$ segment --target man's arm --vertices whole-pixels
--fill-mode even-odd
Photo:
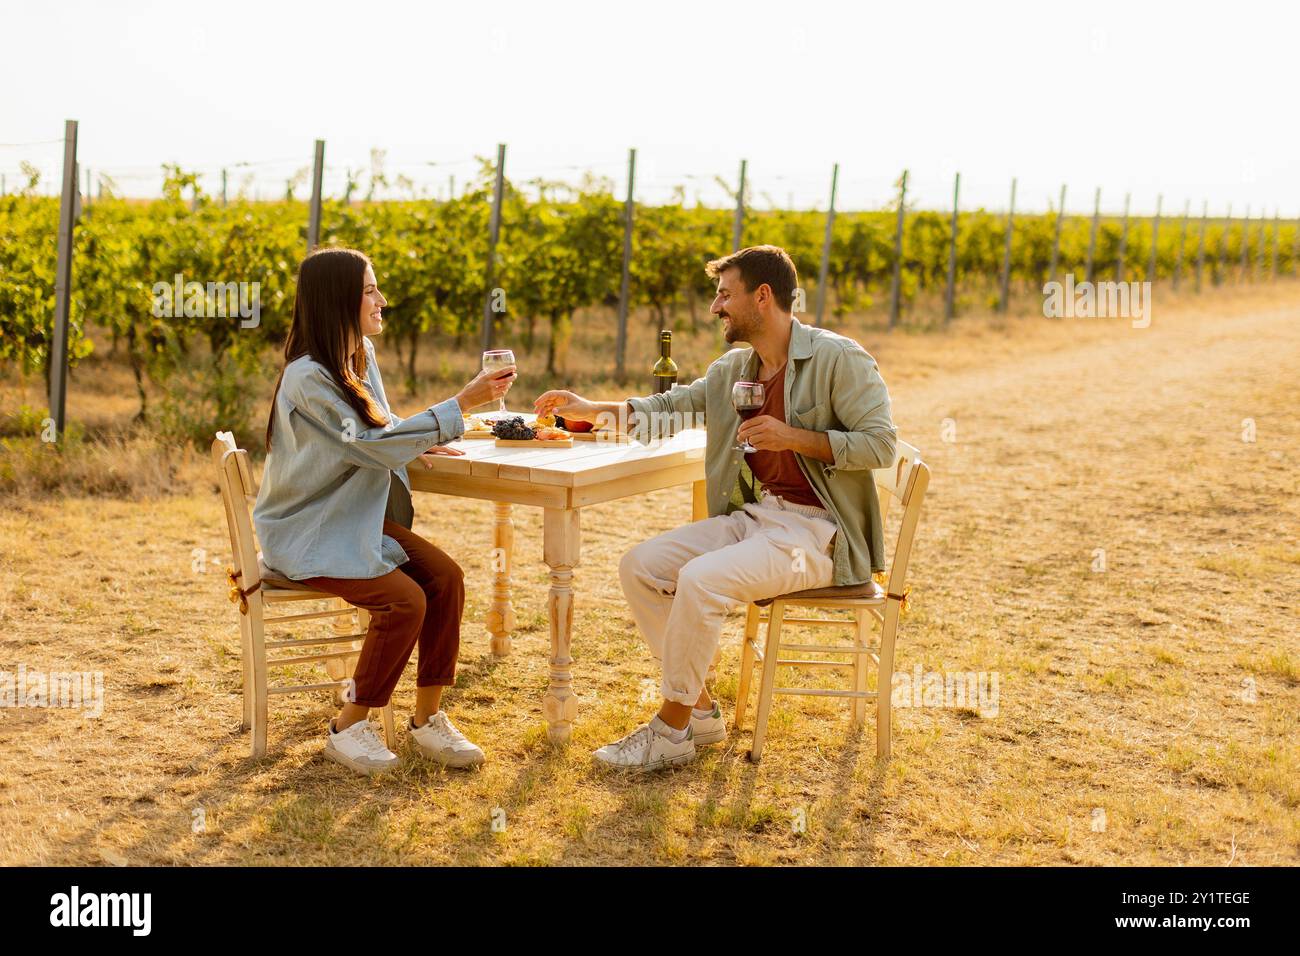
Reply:
[[[594,417],[589,420],[602,429],[612,429],[620,433],[626,433],[631,412],[630,400],[609,402],[589,402],[594,410]],[[583,417],[576,420],[588,420]],[[561,411],[560,416],[565,417]]]
[[[883,468],[892,465],[896,453],[897,431],[892,419],[891,401],[875,359],[857,344],[843,348],[832,369],[831,397],[833,412],[846,429],[826,432],[832,451],[831,463],[835,469],[854,470]]]
[[[832,367],[831,393],[832,409],[845,428],[821,432],[798,428],[770,416],[760,416],[743,423],[737,438],[750,442],[756,449],[773,451],[790,450],[838,469],[856,470],[886,467],[893,463],[896,447],[896,430],[892,421],[889,396],[874,359],[861,347],[851,346],[843,349]]]
[[[537,415],[556,414],[567,419],[591,422],[604,429],[617,429],[620,433],[651,434],[662,437],[705,420],[706,398],[706,378],[702,377],[687,385],[678,385],[666,392],[614,402],[599,402],[588,400],[568,390],[547,391],[534,402]]]
[[[767,414],[742,423],[737,435],[738,440],[747,441],[756,449],[766,451],[776,451],[791,450],[805,457],[830,464],[835,461],[828,433],[794,427]]]
[[[657,438],[668,437],[683,429],[706,424],[706,410],[707,370],[705,375],[686,385],[679,384],[664,392],[642,397],[628,399],[626,404],[631,413],[628,427],[630,432],[641,438]]]

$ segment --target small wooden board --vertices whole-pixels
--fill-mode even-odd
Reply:
[[[575,440],[584,441],[597,441],[605,443],[628,443],[629,440],[626,435],[618,434],[608,434],[604,432],[596,432],[575,432],[571,433],[571,437]]]
[[[573,448],[573,437],[564,439],[540,440],[536,439],[530,440],[496,439],[496,447],[514,447],[547,448],[551,447],[564,448]]]
[[[495,437],[491,431],[466,431],[460,437],[463,439],[491,439]]]

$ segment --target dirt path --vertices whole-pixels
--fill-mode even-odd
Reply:
[[[1300,858],[1300,760],[1294,728],[1300,711],[1300,515],[1296,477],[1300,459],[1300,306],[1290,301],[1251,311],[1204,306],[1137,331],[1121,323],[1010,327],[1002,335],[899,337],[876,346],[903,436],[922,448],[934,472],[913,567],[914,609],[903,622],[898,669],[996,673],[1000,680],[996,716],[937,706],[895,710],[895,759],[883,768],[847,729],[842,706],[801,699],[778,703],[763,764],[746,762],[747,732],[673,776],[636,784],[592,773],[587,753],[645,716],[639,688],[653,674],[611,571],[631,543],[687,519],[690,504],[680,488],[586,511],[574,650],[580,716],[573,748],[555,754],[544,743],[539,709],[547,645],[539,512],[517,509],[516,653],[493,663],[478,624],[465,628],[460,677],[448,705],[492,758],[481,773],[454,776],[415,764],[387,781],[357,782],[319,758],[319,733],[330,710],[323,698],[277,699],[271,711],[271,754],[255,765],[239,730],[238,632],[217,573],[194,573],[196,547],[210,563],[227,559],[220,507],[210,492],[140,504],[100,499],[5,503],[0,510],[0,668],[103,668],[106,717],[94,722],[64,711],[0,709],[0,862],[583,863],[1298,863]],[[416,527],[458,558],[473,586],[466,620],[481,622],[488,590],[490,505],[418,501]],[[730,711],[737,649],[729,644],[717,693]],[[402,713],[412,697],[409,674],[395,698]],[[497,807],[510,819],[504,834],[488,826]],[[1242,441],[1244,419],[1254,420],[1255,441]]]
[[[1297,755],[1294,728],[1300,643],[1300,526],[1296,476],[1300,458],[1300,309],[1285,308],[1223,320],[1205,316],[1139,330],[1112,323],[1105,338],[1022,362],[1016,357],[893,391],[901,429],[925,447],[935,470],[916,571],[925,602],[924,660],[939,669],[1002,670],[1007,742],[1033,744],[1007,755],[1017,771],[1042,776],[1044,794],[1083,789],[1155,838],[1164,826],[1162,798],[1187,802],[1178,824],[1194,828],[1200,852],[1179,859],[1226,860],[1249,828],[1228,826],[1221,817],[1246,790],[1262,790],[1278,801],[1281,847],[1255,829],[1254,863],[1297,860]],[[946,418],[956,441],[936,441]],[[1253,419],[1255,441],[1242,439]]]

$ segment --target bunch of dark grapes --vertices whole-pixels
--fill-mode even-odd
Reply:
[[[525,423],[523,417],[515,416],[498,420],[494,424],[492,430],[493,435],[498,438],[512,440],[532,440],[536,437],[533,429]]]

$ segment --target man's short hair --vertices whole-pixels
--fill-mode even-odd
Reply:
[[[747,292],[752,292],[762,284],[768,284],[779,308],[787,312],[792,311],[798,280],[796,268],[790,256],[780,247],[772,245],[761,245],[745,248],[707,263],[706,270],[708,277],[715,279],[724,271],[731,268],[737,269]]]

